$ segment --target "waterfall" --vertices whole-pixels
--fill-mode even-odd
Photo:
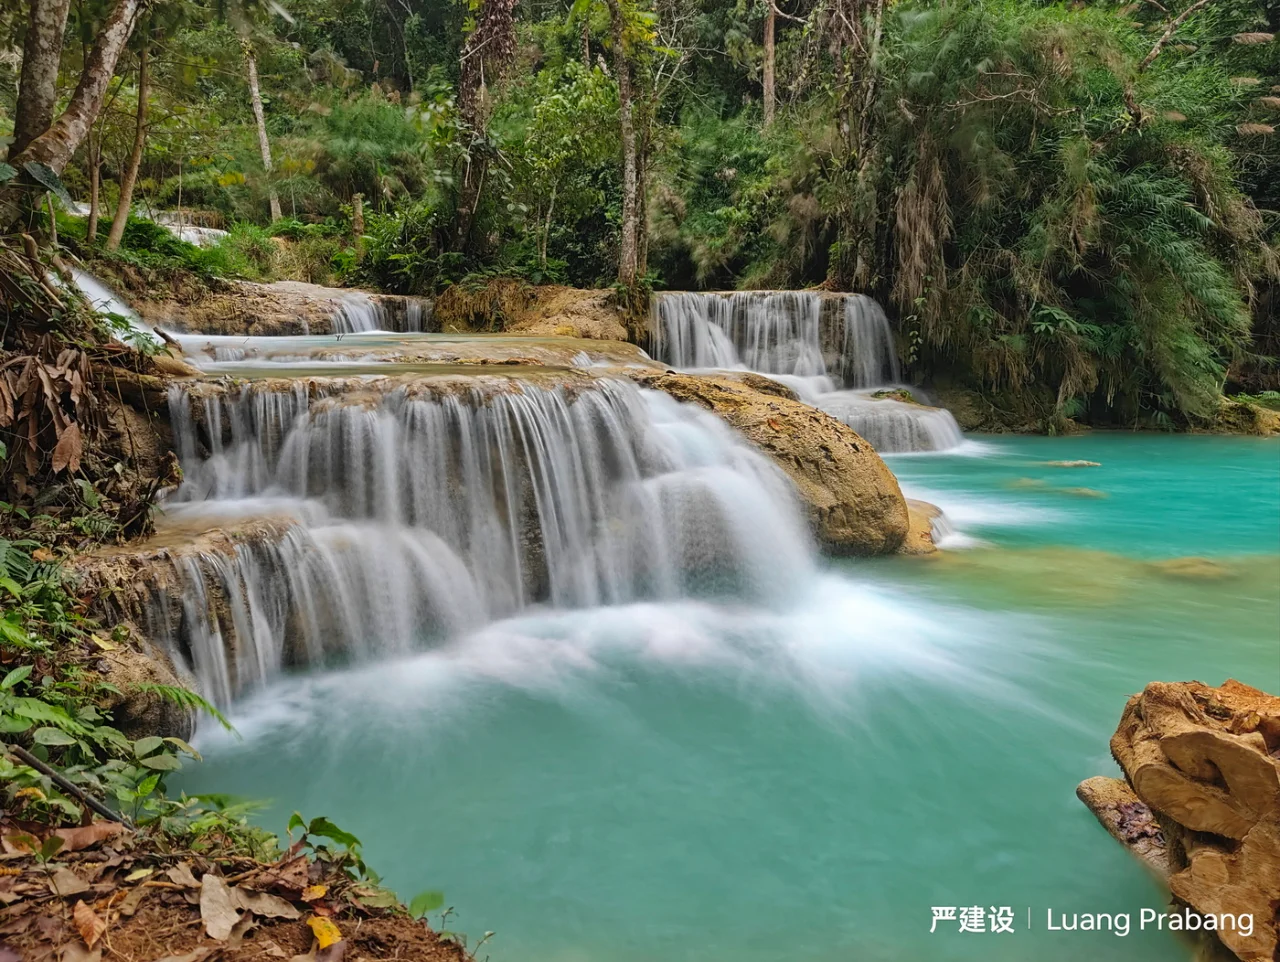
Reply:
[[[199,247],[211,247],[216,245],[223,239],[229,236],[229,232],[222,229],[186,224],[163,224],[167,229],[181,240]]]
[[[421,333],[426,331],[431,317],[432,301],[424,298],[405,298],[402,312],[389,309],[383,301],[360,291],[349,291],[341,294],[338,304],[334,312],[332,325],[334,334],[368,333],[375,332]]]
[[[430,318],[432,309],[432,301],[421,298],[412,298],[407,301],[405,307],[405,316],[404,333],[419,333],[427,330],[427,322]]]
[[[851,427],[880,452],[929,452],[950,450],[960,446],[964,438],[953,416],[945,410],[887,398],[874,398],[854,391],[840,391],[817,397],[813,404]]]
[[[378,331],[390,329],[384,307],[364,292],[352,291],[341,295],[338,306],[333,315],[333,333],[354,333]]]
[[[792,388],[801,399],[828,412],[861,433],[880,453],[947,451],[964,442],[958,424],[947,410],[874,397],[874,390],[898,385],[901,376],[891,326],[878,302],[862,294],[828,294],[810,291],[749,291],[728,293],[667,293],[654,296],[649,335],[660,359],[678,368],[744,369],[769,375]]]
[[[181,619],[152,616],[156,625],[179,624],[169,639],[207,691],[223,701],[290,665],[415,648],[544,600],[560,608],[691,597],[770,602],[791,593],[812,571],[811,545],[789,483],[774,465],[742,442],[713,414],[623,382],[600,381],[571,391],[494,378],[486,385],[459,389],[458,383],[326,381],[250,383],[231,395],[178,385],[170,389],[171,415],[185,479],[170,508],[177,518],[213,509],[253,515],[268,505],[294,519],[285,538],[174,562],[177,585],[152,605],[159,611],[182,605]]]
[[[71,268],[73,282],[95,311],[99,313],[116,315],[125,319],[129,330],[124,332],[117,330],[114,335],[120,340],[127,340],[136,345],[140,343],[160,343],[155,335],[129,306],[93,275],[79,268]]]

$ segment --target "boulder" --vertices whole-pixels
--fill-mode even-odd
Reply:
[[[909,529],[908,507],[896,479],[872,446],[851,429],[825,413],[799,402],[789,389],[757,374],[702,376],[635,368],[624,372],[642,387],[660,390],[681,401],[696,403],[714,412],[771,459],[791,478],[805,507],[815,536],[825,550],[837,555],[878,555],[894,552],[903,544]]]
[[[909,526],[907,534],[899,550],[899,554],[920,556],[935,554],[939,550],[934,540],[933,521],[943,515],[941,509],[930,503],[913,499],[907,499]]]
[[[1230,679],[1217,689],[1198,682],[1150,684],[1128,702],[1110,747],[1127,780],[1117,786],[1088,779],[1076,792],[1110,832],[1152,867],[1166,875],[1169,888],[1177,900],[1202,915],[1252,914],[1254,923],[1251,935],[1228,926],[1215,933],[1222,944],[1244,962],[1271,962],[1280,956],[1280,767],[1280,699]]]

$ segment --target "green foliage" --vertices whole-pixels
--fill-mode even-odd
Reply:
[[[1065,418],[1181,424],[1211,414],[1222,391],[1274,389],[1280,330],[1273,321],[1280,282],[1280,135],[1280,43],[1238,41],[1280,30],[1274,11],[1255,0],[1225,0],[1194,11],[1149,65],[1142,65],[1168,20],[1188,5],[1055,4],[1032,0],[888,3],[877,34],[874,4],[850,21],[831,3],[792,3],[777,22],[778,118],[764,130],[760,102],[764,3],[702,0],[675,7],[628,1],[618,5],[641,153],[642,263],[654,288],[801,287],[867,290],[899,320],[901,353],[913,377],[950,376],[990,394],[1020,398],[1022,419],[1061,425]],[[462,280],[495,276],[603,287],[616,277],[622,202],[617,66],[608,7],[597,0],[516,6],[517,48],[503,76],[485,76],[476,115],[463,124],[456,99],[462,45],[477,23],[475,5],[299,0],[288,19],[260,11],[245,24],[258,64],[274,169],[266,171],[248,101],[239,35],[212,4],[192,3],[160,27],[167,55],[156,61],[155,105],[137,198],[143,209],[194,209],[198,222],[230,226],[231,236],[203,251],[132,220],[117,260],[158,284],[185,271],[200,277],[291,278],[427,294]],[[135,90],[127,76],[116,85],[100,124],[107,207],[131,143]],[[84,156],[62,178],[82,198],[89,184]],[[353,236],[352,198],[363,195],[364,237]],[[268,227],[268,194],[275,193],[287,217]]]
[[[464,274],[465,255],[444,250],[449,219],[440,210],[427,204],[403,208],[391,214],[370,214],[366,221],[364,258],[353,268],[352,275],[357,283],[372,285],[392,293],[409,294],[429,293]]]
[[[0,677],[0,731],[5,741],[21,743],[37,758],[57,768],[68,781],[85,791],[114,801],[137,823],[166,820],[169,828],[198,816],[188,802],[165,799],[164,777],[182,768],[181,757],[199,758],[198,754],[182,739],[153,736],[130,742],[97,704],[111,688],[82,669],[70,653],[84,644],[111,646],[116,643],[93,639],[95,624],[77,613],[62,566],[36,557],[50,554],[39,542],[0,540],[0,591],[5,594],[4,615],[0,625],[0,649],[8,663],[24,661]],[[80,819],[81,804],[35,768],[0,755],[0,778],[7,804],[21,810],[23,818],[54,822]],[[166,686],[139,686],[182,706],[208,711],[224,725],[230,725],[220,713],[197,694]]]
[[[240,278],[254,280],[266,280],[274,277],[278,249],[269,230],[246,222],[241,222],[234,225],[228,235],[220,238],[215,244],[205,248],[196,248],[191,257],[191,262],[198,273],[225,278]]]
[[[1172,49],[1140,72],[1152,38],[1109,7],[1068,7],[1007,0],[958,5],[900,3],[887,13],[866,157],[852,153],[838,126],[839,90],[814,95],[762,139],[746,114],[726,118],[698,109],[683,116],[681,149],[662,163],[652,212],[654,260],[673,286],[798,286],[826,279],[837,287],[860,286],[888,301],[902,319],[909,361],[924,374],[945,370],[992,392],[1015,392],[1049,424],[1090,412],[1123,422],[1160,414],[1160,422],[1212,416],[1230,366],[1246,353],[1250,325],[1245,279],[1273,271],[1276,257],[1264,244],[1264,221],[1237,188],[1233,154],[1241,95],[1223,56],[1186,56]],[[1219,37],[1242,25],[1229,17],[1209,30]]]

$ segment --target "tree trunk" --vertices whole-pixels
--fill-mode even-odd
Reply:
[[[97,136],[91,136],[88,147],[89,155],[90,195],[88,220],[86,232],[87,241],[91,244],[95,243],[100,213],[101,145],[101,134]]]
[[[14,158],[52,124],[57,98],[57,82],[69,7],[69,0],[33,0],[24,48],[14,126],[14,138],[8,154]]]
[[[547,251],[549,243],[549,235],[556,199],[558,183],[554,183],[552,187],[543,224],[542,234],[539,246],[539,259],[540,267],[545,271],[547,260]]]
[[[583,64],[590,69],[591,64],[590,43],[590,23],[589,16],[584,13],[581,26],[581,53]]]
[[[622,178],[623,182],[622,217],[619,258],[618,283],[629,290],[634,289],[637,281],[638,257],[637,152],[633,113],[633,101],[631,67],[625,48],[623,14],[620,5],[621,0],[607,0],[611,18],[611,26],[614,49],[616,79],[619,91],[620,126],[623,160]]]
[[[83,142],[99,113],[118,60],[132,34],[140,8],[140,0],[117,0],[99,34],[67,108],[50,127],[38,136],[23,150],[11,155],[14,167],[33,160],[43,163],[60,174],[74,153]]]
[[[247,40],[244,45],[252,107],[256,124],[262,162],[266,173],[270,176],[273,170],[272,160],[269,141],[265,123],[265,116],[261,96],[255,55]],[[272,222],[280,220],[282,215],[280,203],[274,185],[269,185],[270,214]]]
[[[114,250],[119,248],[131,209],[132,197],[144,153],[147,131],[147,104],[149,93],[149,44],[144,44],[139,59],[138,103],[135,118],[135,135],[130,156],[121,176],[119,199],[106,244],[107,249]]]
[[[776,8],[773,0],[768,0],[768,11],[764,26],[763,49],[763,121],[766,128],[770,127],[774,121],[776,106],[775,81],[775,54]]]

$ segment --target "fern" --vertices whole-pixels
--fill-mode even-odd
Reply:
[[[140,683],[134,687],[139,691],[154,694],[185,710],[202,711],[211,716],[227,731],[238,734],[235,728],[220,710],[206,699],[197,693],[182,687],[149,683]]]

